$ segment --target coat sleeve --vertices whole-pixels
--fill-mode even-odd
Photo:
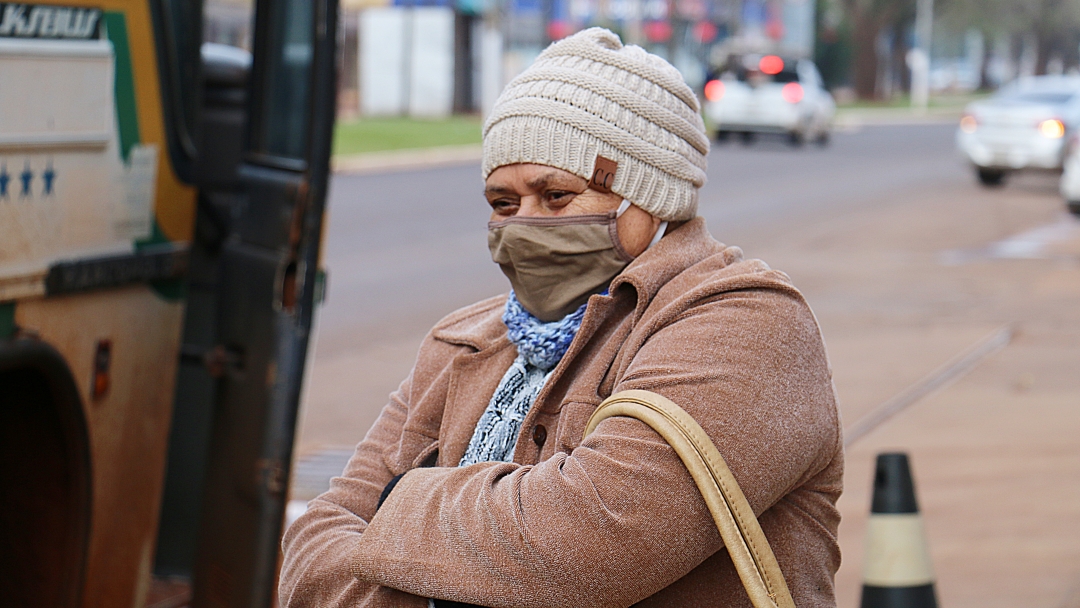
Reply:
[[[539,464],[484,463],[462,468],[419,469],[409,472],[395,488],[355,547],[353,567],[358,579],[416,593],[491,607],[576,607],[629,606],[674,583],[723,546],[699,492],[673,450],[652,429],[634,419],[610,418],[570,454],[560,453]],[[684,407],[703,426],[720,449],[758,515],[829,463],[838,433],[827,363],[816,323],[801,297],[777,290],[747,290],[704,302],[671,316],[648,337],[619,378],[615,391],[634,388],[659,392]]]
[[[381,490],[394,474],[387,465],[385,453],[398,444],[409,411],[406,401],[411,384],[411,375],[392,396],[374,425],[357,449],[342,475],[333,479],[329,491],[308,503],[308,510],[289,527],[283,538],[283,559],[279,587],[279,600],[282,607],[357,608],[407,607],[426,608],[426,599],[355,578],[350,568],[352,551],[374,513]]]

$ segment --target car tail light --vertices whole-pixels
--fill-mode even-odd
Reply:
[[[769,75],[775,75],[781,72],[784,67],[784,61],[779,56],[773,55],[765,55],[759,62],[759,68],[762,73]]]
[[[704,89],[705,96],[708,101],[718,101],[723,97],[725,90],[725,86],[723,82],[719,80],[712,80],[707,82]]]
[[[965,114],[960,121],[960,129],[966,133],[974,133],[978,127],[978,120],[973,114]]]
[[[1062,121],[1058,119],[1049,119],[1039,122],[1038,127],[1041,134],[1045,137],[1053,139],[1057,139],[1063,137],[1065,133],[1065,127]]]
[[[798,83],[792,82],[784,85],[781,92],[783,99],[788,102],[794,104],[799,102],[803,99],[804,93],[803,87]]]

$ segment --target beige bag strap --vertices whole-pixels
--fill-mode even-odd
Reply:
[[[629,390],[617,393],[604,400],[590,418],[584,434],[590,434],[603,419],[615,416],[628,416],[644,422],[658,432],[677,453],[697,485],[711,513],[730,556],[755,608],[796,608],[772,550],[750,506],[722,456],[698,423],[677,404],[658,394],[642,390]]]

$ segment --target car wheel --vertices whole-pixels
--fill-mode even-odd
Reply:
[[[722,130],[718,130],[715,135],[716,141],[720,143],[725,143],[730,140],[731,133],[730,131]]]
[[[821,131],[821,132],[815,140],[816,144],[821,147],[825,147],[829,145],[831,140],[831,134],[828,128]]]
[[[802,132],[798,131],[793,131],[788,134],[788,143],[793,147],[801,147],[805,142],[805,138]]]
[[[740,137],[743,144],[750,144],[754,142],[756,138],[756,134],[753,132],[746,131],[748,132],[741,132]]]
[[[1006,177],[1006,171],[1001,169],[995,169],[983,167],[977,167],[976,170],[978,180],[982,185],[991,187],[1003,185]]]
[[[1067,201],[1067,207],[1070,213],[1077,216],[1080,216],[1080,200],[1075,200],[1073,201]]]

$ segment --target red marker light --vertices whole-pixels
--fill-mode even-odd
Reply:
[[[759,65],[760,71],[768,75],[775,75],[781,72],[784,67],[784,62],[779,56],[773,55],[768,55],[761,58]]]
[[[97,342],[92,363],[93,367],[93,373],[91,389],[91,396],[94,401],[99,400],[108,393],[110,386],[111,345],[113,343],[108,339],[102,339]]]
[[[725,87],[722,81],[718,80],[712,80],[705,84],[704,92],[705,96],[708,101],[719,101],[723,96],[725,91]]]
[[[802,100],[804,95],[803,87],[799,83],[791,82],[786,84],[785,84],[781,91],[781,94],[784,100],[790,103],[795,104]]]

